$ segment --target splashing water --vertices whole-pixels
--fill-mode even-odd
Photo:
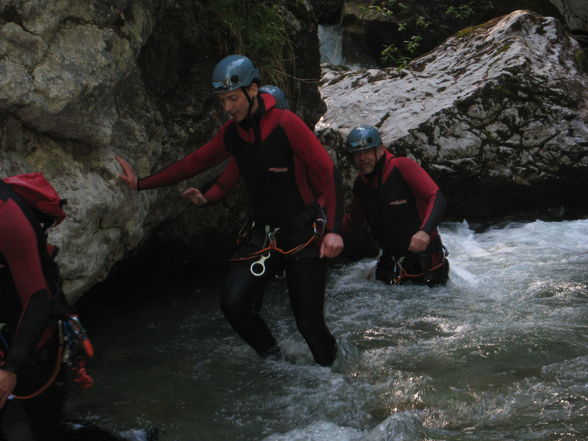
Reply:
[[[443,224],[441,234],[450,254],[450,281],[445,287],[389,286],[367,279],[376,261],[369,259],[331,268],[326,305],[326,321],[342,347],[352,354],[338,370],[317,366],[294,325],[283,281],[276,281],[266,295],[263,314],[287,356],[285,361],[262,361],[233,332],[218,309],[220,282],[211,288],[187,288],[183,292],[167,292],[140,305],[132,312],[111,314],[90,329],[98,354],[89,367],[97,382],[93,389],[73,395],[67,412],[120,429],[154,424],[160,428],[162,441],[299,441],[424,441],[585,440],[588,436],[588,220],[577,221],[516,223],[476,234],[467,223]]]
[[[318,25],[318,36],[320,44],[320,49],[321,63],[328,63],[334,65],[344,65],[345,61],[343,55],[343,33],[340,25]]]

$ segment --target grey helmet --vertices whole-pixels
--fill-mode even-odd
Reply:
[[[289,109],[288,101],[284,93],[281,89],[276,86],[272,85],[265,85],[260,87],[259,91],[263,93],[267,93],[272,95],[275,99],[276,103],[275,107],[278,109]]]
[[[248,86],[255,81],[260,81],[260,74],[258,70],[250,59],[242,55],[233,54],[223,58],[215,67],[212,74],[211,81],[212,87],[215,93],[220,93],[230,91]]]
[[[347,153],[351,154],[355,152],[366,150],[379,147],[382,143],[378,130],[374,126],[368,125],[360,125],[351,130],[347,137],[346,144],[346,149]]]

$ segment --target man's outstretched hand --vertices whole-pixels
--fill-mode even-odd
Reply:
[[[123,174],[118,175],[121,181],[125,183],[129,189],[138,189],[138,181],[136,173],[130,164],[123,158],[115,154],[115,158],[119,163],[122,169]]]
[[[200,206],[205,205],[208,201],[204,196],[198,188],[190,187],[181,193],[182,198],[187,199],[195,205]]]

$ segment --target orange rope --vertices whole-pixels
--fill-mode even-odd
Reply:
[[[47,390],[52,384],[55,380],[60,371],[62,358],[64,347],[64,343],[65,342],[61,341],[58,347],[57,355],[55,365],[52,373],[49,379],[46,384],[36,391],[28,395],[23,396],[19,396],[15,395],[14,397],[15,399],[24,400],[34,398],[38,396]]]
[[[276,251],[284,255],[287,255],[295,253],[303,249],[309,245],[320,235],[316,233],[316,224],[312,224],[315,225],[315,234],[308,239],[305,243],[298,245],[286,251],[278,247],[277,246],[277,241],[273,238],[273,234],[266,236],[271,239],[269,245],[247,256],[241,257],[234,257],[228,260],[231,262],[236,262],[250,260],[259,257],[263,254],[267,252]],[[236,244],[240,244],[240,239],[245,235],[242,234],[244,226],[239,233],[239,239]]]
[[[401,283],[402,279],[407,278],[415,278],[420,277],[425,275],[425,273],[424,272],[416,274],[412,274],[408,273],[402,268],[399,275],[394,279],[393,284],[397,285]],[[444,264],[445,260],[445,258],[443,258],[441,262],[435,266],[430,269],[430,273],[431,272],[439,268]]]
[[[299,251],[303,249],[315,240],[319,235],[313,235],[304,243],[296,246],[291,249],[286,251],[281,249],[277,247],[277,243],[274,239],[268,246],[257,251],[253,253],[248,256],[236,258],[236,257],[229,259],[230,262],[235,262],[249,260],[253,259],[260,256],[266,252],[274,250],[284,255],[292,254]]]

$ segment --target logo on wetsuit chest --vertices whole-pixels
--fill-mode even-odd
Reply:
[[[283,173],[288,172],[288,167],[272,167],[268,168],[269,173],[270,172],[277,173]]]
[[[390,200],[389,205],[399,205],[406,204],[408,201],[405,199],[401,199],[403,200],[397,200],[391,201]]]

